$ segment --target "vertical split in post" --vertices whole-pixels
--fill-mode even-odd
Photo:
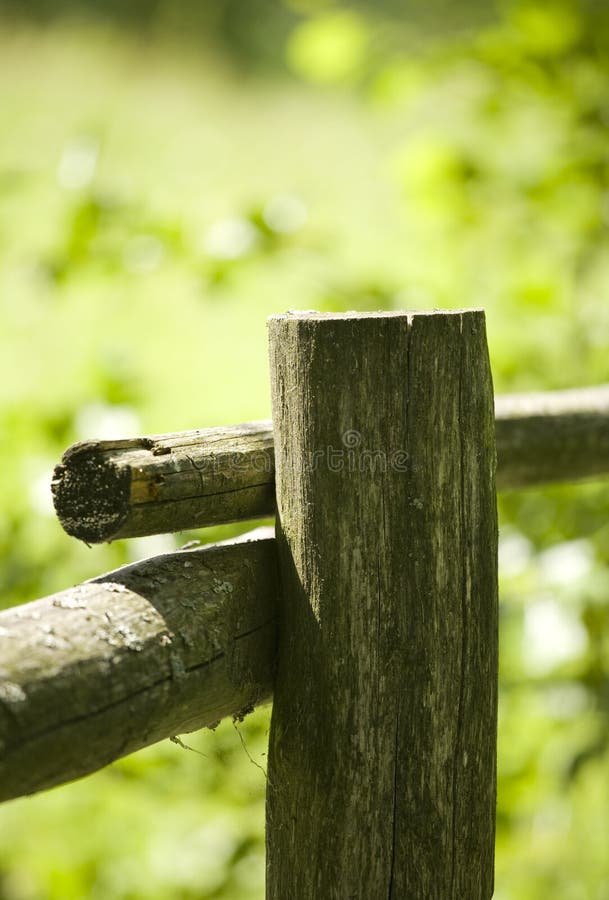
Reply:
[[[283,587],[280,654],[271,727],[267,808],[267,897],[271,900],[431,900],[489,900],[493,890],[497,675],[497,543],[493,395],[483,311],[331,315],[299,312],[271,318],[269,325],[278,511],[278,538]]]

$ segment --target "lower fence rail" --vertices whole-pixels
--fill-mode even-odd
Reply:
[[[278,615],[275,540],[269,538],[166,554],[125,567],[56,594],[0,613],[0,800],[6,800],[64,783],[92,772],[125,755],[168,737],[212,725],[226,716],[239,716],[272,697]]]

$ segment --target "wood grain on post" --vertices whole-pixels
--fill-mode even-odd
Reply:
[[[0,801],[21,796],[84,776],[127,754],[164,738],[214,724],[227,715],[239,715],[271,696],[276,642],[277,593],[275,540],[270,539],[167,554],[119,569],[61,593],[0,613]]]
[[[270,355],[277,470],[278,544],[282,584],[279,655],[270,740],[267,803],[267,897],[271,900],[341,900],[365,897],[422,900],[489,900],[493,890],[497,675],[497,542],[493,397],[482,311],[328,315],[300,313],[270,318]]]
[[[181,530],[274,515],[274,441],[271,421],[262,421],[229,428],[223,427],[120,441],[91,441],[71,446],[54,472],[53,489],[56,513],[67,533],[90,543]],[[496,396],[497,488],[503,490],[609,475],[609,385],[566,391]]]

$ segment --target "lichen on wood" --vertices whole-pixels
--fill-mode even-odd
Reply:
[[[277,583],[274,539],[263,539],[167,554],[125,567],[62,592],[0,613],[0,801],[20,796],[86,775],[129,753],[167,737],[217,723],[222,717],[237,715],[271,698],[276,644]]]

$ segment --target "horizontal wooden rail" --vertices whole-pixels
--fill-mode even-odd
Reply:
[[[116,441],[92,441],[77,443],[67,450],[54,473],[52,487],[56,512],[65,531],[89,544],[130,537],[173,532],[218,524],[270,516],[274,510],[274,449],[271,422],[252,422],[238,426],[207,429]]]
[[[94,441],[76,444],[66,452],[54,475],[53,490],[56,512],[67,533],[89,543],[175,531],[274,515],[274,441],[271,421],[261,421],[233,427],[208,429],[120,441]],[[496,396],[497,487],[499,491],[609,474],[609,385],[559,392]]]
[[[495,424],[497,451],[497,486],[499,490],[513,489],[566,481],[575,481],[609,474],[609,384],[593,387],[561,391],[500,395],[495,397]]]
[[[273,538],[239,542],[164,555],[125,567],[62,592],[0,613],[0,801],[39,791],[86,775],[129,753],[167,737],[212,725],[225,716],[238,716],[271,697],[276,646],[277,589],[275,543]]]

